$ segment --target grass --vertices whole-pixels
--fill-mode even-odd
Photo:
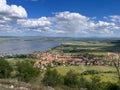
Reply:
[[[98,74],[96,75],[100,77],[102,82],[117,82],[118,80],[115,74],[111,73],[110,74],[109,73],[105,74]],[[89,79],[93,76],[91,75],[86,75],[84,76],[87,80],[91,80]]]
[[[108,44],[104,42],[102,43],[99,42],[95,43],[84,41],[85,42],[81,41],[76,41],[72,42],[65,42],[61,44],[68,45],[74,45],[87,46],[113,46],[115,44]]]
[[[95,70],[101,73],[97,74],[97,75],[101,77],[102,81],[108,82],[106,81],[115,82],[117,81],[117,74],[115,72],[115,68],[111,66],[69,66],[63,67],[65,66],[60,66],[58,67],[53,68],[56,69],[60,74],[64,76],[69,70],[71,70],[75,71],[75,72],[80,74],[81,73],[87,70]],[[84,75],[85,78],[89,80],[92,75]]]
[[[0,38],[0,43],[8,40],[14,40],[16,38]]]
[[[0,38],[0,43],[7,40],[8,39],[2,38]]]
[[[87,70],[95,70],[99,72],[104,72],[113,71],[111,72],[115,71],[115,68],[110,66],[86,66],[82,65],[84,66],[80,65],[82,66],[68,66],[64,67],[64,66],[55,67],[54,69],[57,69],[60,74],[64,75],[70,70],[72,70],[78,73],[81,73]]]
[[[115,51],[115,45],[116,44],[110,43],[114,41],[112,40],[102,40],[104,41],[100,40],[82,40],[74,41],[74,38],[73,40],[71,39],[65,40],[65,41],[61,39],[60,40],[56,38],[50,38],[52,39],[44,38],[45,39],[39,38],[33,38],[35,39],[29,38],[24,39],[26,38],[17,39],[19,38],[0,38],[0,42],[2,42],[8,40],[16,40],[14,39],[23,40],[34,40],[34,41],[38,40],[36,41],[41,40],[39,41],[44,40],[42,41],[47,40],[47,41],[52,40],[57,40],[55,41],[59,40],[61,44],[62,45],[58,47],[48,51],[51,51],[49,52],[63,51],[65,53],[79,54],[83,54],[86,53],[99,56],[106,55],[108,51]]]
[[[17,63],[17,62],[26,61],[26,60],[31,61],[36,61],[38,59],[30,58],[23,58],[25,59],[21,58],[7,58],[9,59],[5,59],[10,63],[8,64],[13,65]]]
[[[75,55],[80,54],[87,54],[85,53],[94,55],[99,56],[103,56],[107,55],[107,52],[116,52],[116,44],[113,44],[112,41],[107,42],[105,41],[68,41],[66,42],[62,42],[62,44],[61,45],[57,47],[52,49],[51,52],[54,51],[52,52],[57,51],[59,51],[57,52],[61,51],[65,54],[66,53],[70,53]]]

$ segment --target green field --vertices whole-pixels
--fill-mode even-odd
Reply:
[[[109,40],[105,39],[107,40],[82,40],[66,41],[62,42],[61,40],[61,45],[52,49],[53,50],[49,50],[52,52],[56,51],[61,52],[64,54],[65,54],[69,53],[74,55],[78,55],[83,54],[81,55],[88,54],[99,56],[103,56],[107,55],[108,52],[111,52],[120,53],[120,46],[119,48],[120,44],[120,41],[118,40]]]
[[[0,42],[2,42],[7,40],[9,39],[1,38],[0,37]]]
[[[100,72],[99,74],[95,74],[101,77],[102,81],[108,82],[106,81],[115,82],[117,81],[117,75],[115,69],[115,67],[107,66],[71,66],[63,67],[65,66],[61,66],[59,67],[53,68],[55,69],[62,75],[64,76],[67,72],[71,70],[75,71],[75,72],[80,74],[85,71],[90,70],[94,70]],[[90,79],[90,78],[92,75],[93,74],[89,75],[84,75],[85,78]]]
[[[17,40],[17,38],[0,38],[0,43],[11,40]]]

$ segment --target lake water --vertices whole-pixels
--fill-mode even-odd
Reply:
[[[15,54],[27,54],[32,53],[36,51],[46,51],[50,49],[59,45],[59,43],[55,41],[29,41],[17,40],[19,41],[15,40],[9,40],[11,41],[7,41],[0,43],[0,53]]]

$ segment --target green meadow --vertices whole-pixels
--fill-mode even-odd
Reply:
[[[93,70],[98,72],[98,74],[93,74],[95,73],[91,74],[93,73],[86,75],[83,76],[89,80],[92,75],[97,75],[101,77],[102,81],[106,82],[110,81],[111,82],[116,82],[117,80],[117,74],[115,68],[116,67],[108,66],[69,66],[63,67],[65,66],[61,66],[53,68],[56,69],[60,74],[64,76],[64,74],[65,76],[67,72],[71,70],[79,74],[81,74],[86,71],[90,71]]]

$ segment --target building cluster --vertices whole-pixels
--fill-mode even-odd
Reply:
[[[115,53],[109,52],[108,51],[108,55],[101,57],[86,55],[87,56],[82,55],[78,56],[66,55],[67,56],[63,55],[62,55],[59,53],[35,53],[33,54],[35,58],[36,57],[40,59],[35,61],[37,62],[34,63],[34,67],[41,68],[43,69],[48,66],[48,65],[52,67],[60,65],[66,66],[67,65],[105,65],[103,66],[108,65],[114,65],[114,63],[120,63],[120,62],[111,62],[110,59],[115,60],[115,59],[119,59],[119,55]]]
[[[76,65],[81,63],[82,62],[82,58],[81,57],[77,57],[65,56],[60,55],[62,54],[56,53],[35,53],[37,54],[33,54],[38,58],[40,59],[38,60],[34,63],[34,67],[43,68],[49,65],[53,67],[58,65],[62,65],[65,66],[67,64],[75,65],[76,63]]]

